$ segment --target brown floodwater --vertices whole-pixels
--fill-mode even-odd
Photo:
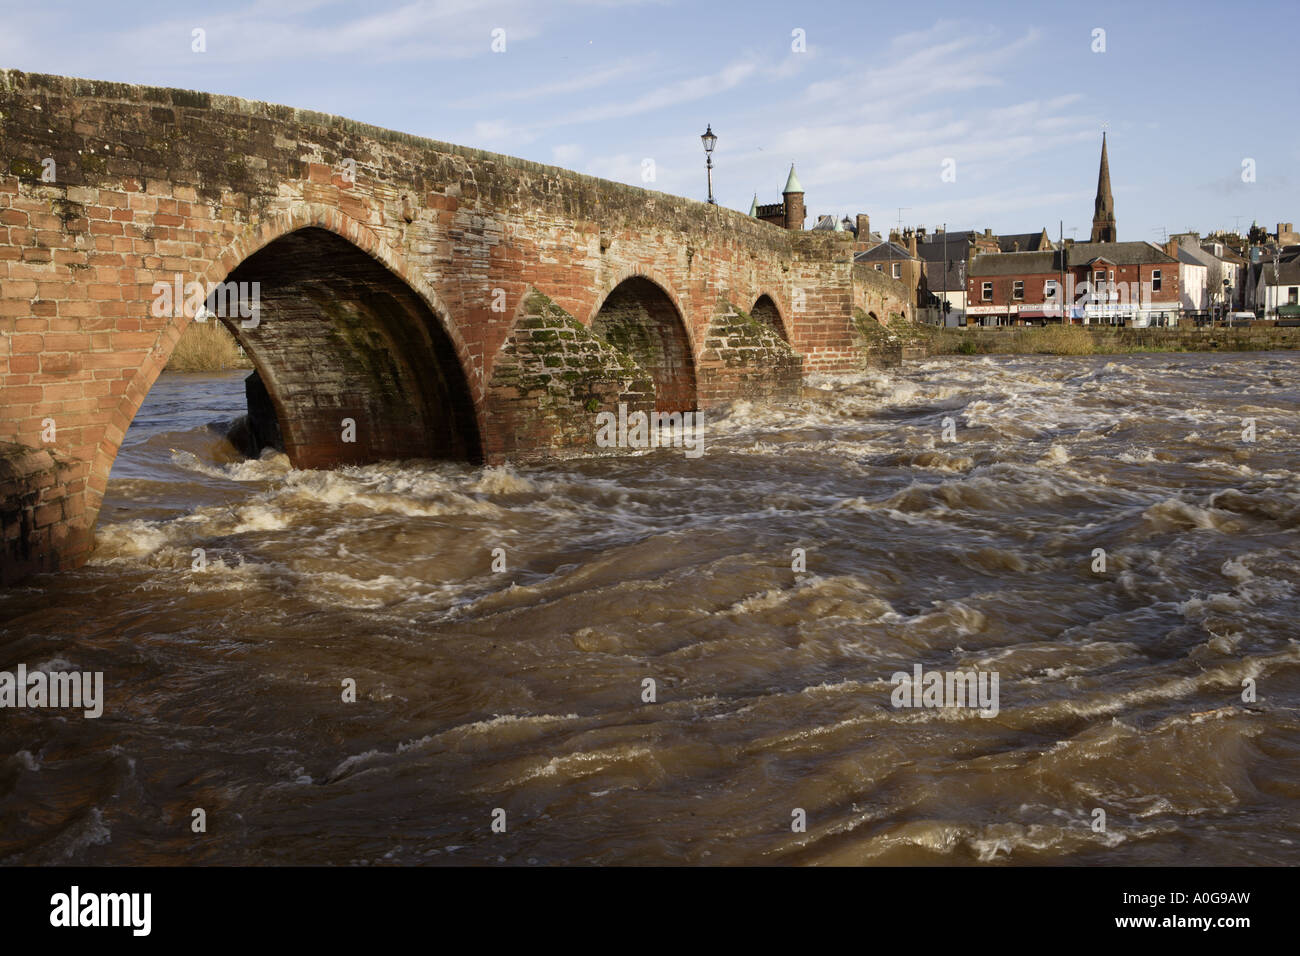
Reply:
[[[795,409],[738,405],[705,417],[705,454],[694,459],[677,450],[511,468],[411,461],[325,471],[294,471],[282,455],[244,461],[222,436],[243,409],[242,374],[164,375],[150,393],[115,464],[89,565],[0,592],[0,669],[99,671],[105,676],[104,716],[54,709],[0,710],[0,863],[101,864],[1300,864],[1300,356],[1261,354],[950,358],[830,379]],[[895,707],[895,672],[996,674],[997,713],[960,707]],[[194,809],[205,810],[207,832],[191,832]]]

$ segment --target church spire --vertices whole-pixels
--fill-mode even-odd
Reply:
[[[1113,196],[1112,195],[1105,132],[1103,132],[1103,140],[1091,238],[1091,242],[1117,242],[1117,235]]]

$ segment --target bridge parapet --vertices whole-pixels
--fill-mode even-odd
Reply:
[[[735,211],[506,156],[389,131],[333,116],[203,93],[0,71],[0,439],[55,455],[72,525],[62,549],[84,549],[118,449],[132,418],[194,314],[188,291],[160,309],[159,287],[207,290],[224,282],[260,282],[260,324],[223,317],[252,358],[277,414],[289,455],[300,468],[415,454],[491,460],[584,448],[577,426],[557,412],[641,394],[612,367],[574,379],[574,390],[536,416],[505,403],[504,371],[546,358],[516,324],[530,295],[541,293],[574,324],[552,331],[623,336],[623,351],[651,377],[656,405],[682,409],[740,398],[789,396],[793,371],[853,367],[855,346],[851,319],[853,276],[848,245],[762,223]],[[768,372],[760,375],[734,318],[720,331],[719,315],[748,316],[762,298],[763,321],[789,342],[763,341]],[[644,318],[645,335],[629,328],[627,316]],[[605,354],[586,341],[587,358]]]

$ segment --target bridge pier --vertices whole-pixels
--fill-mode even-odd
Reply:
[[[769,321],[765,322],[724,300],[719,302],[716,314],[706,330],[698,373],[700,406],[705,408],[742,398],[747,401],[769,404],[794,404],[799,400],[803,374],[803,358],[792,350]]]
[[[13,584],[34,573],[59,570],[80,565],[90,551],[92,515],[87,515],[84,497],[84,470],[78,463],[65,461],[46,450],[7,442],[0,443],[0,587]]]

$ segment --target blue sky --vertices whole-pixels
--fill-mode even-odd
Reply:
[[[465,0],[357,4],[327,0],[250,0],[220,3],[0,2],[0,67],[208,91],[320,110],[427,137],[510,154],[641,185],[645,159],[654,160],[654,189],[704,199],[704,158],[698,136],[710,122],[718,136],[714,187],[720,204],[747,210],[755,190],[761,202],[778,202],[789,164],[796,161],[810,214],[869,212],[874,229],[902,223],[1020,232],[1064,222],[1066,236],[1089,234],[1101,133],[1106,123],[1120,239],[1159,239],[1162,232],[1300,221],[1297,45],[1300,3],[1086,3],[763,3]],[[206,30],[207,53],[192,52],[192,29]],[[1255,182],[1242,182],[1244,159],[1255,160]],[[493,52],[493,30],[504,30],[505,51]],[[794,30],[804,30],[806,51],[793,52]],[[1097,28],[1105,30],[1105,52],[1093,52]],[[950,158],[955,181],[940,176]]]

